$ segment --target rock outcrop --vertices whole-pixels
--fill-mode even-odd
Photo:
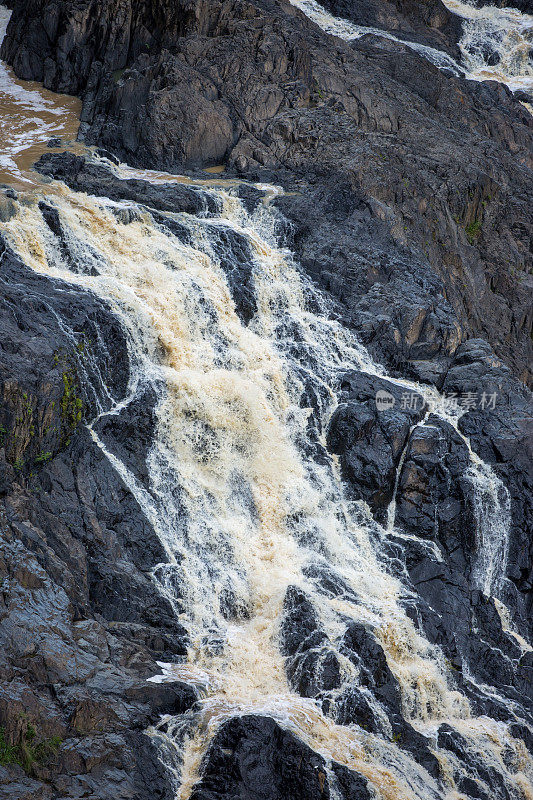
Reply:
[[[158,748],[142,731],[162,713],[183,712],[197,700],[189,686],[146,684],[146,678],[158,672],[157,660],[173,659],[186,651],[186,634],[169,605],[154,589],[148,572],[166,558],[157,539],[125,487],[81,422],[94,418],[100,404],[125,394],[129,369],[124,334],[108,309],[94,297],[32,273],[0,240],[2,287],[0,386],[0,572],[2,583],[0,610],[0,727],[2,734],[0,796],[8,798],[74,796],[133,798],[171,797],[171,786],[158,757]],[[142,435],[141,417],[130,424]]]

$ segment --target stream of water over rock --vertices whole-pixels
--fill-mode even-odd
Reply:
[[[533,16],[521,12],[515,9],[484,5],[478,8],[467,0],[444,0],[446,7],[461,17],[463,32],[459,44],[463,58],[461,65],[449,55],[435,48],[414,42],[378,28],[365,27],[344,19],[334,17],[315,0],[290,0],[294,5],[302,10],[306,15],[327,32],[349,41],[357,39],[367,34],[372,34],[403,43],[417,52],[439,68],[450,70],[456,74],[466,73],[468,78],[476,80],[495,80],[505,83],[513,90],[523,89],[528,92],[533,92]]]
[[[467,698],[454,687],[442,653],[425,639],[405,612],[403,601],[409,591],[387,566],[381,547],[386,531],[374,521],[366,504],[346,498],[336,459],[327,453],[325,431],[337,403],[335,390],[347,369],[386,377],[351,332],[332,319],[328,303],[301,272],[289,251],[278,246],[279,214],[266,202],[249,213],[228,184],[210,187],[192,181],[205,200],[205,212],[166,214],[177,224],[174,232],[143,206],[77,194],[58,183],[33,188],[16,205],[16,215],[0,227],[11,247],[36,271],[92,291],[109,304],[122,324],[128,341],[131,373],[127,399],[105,406],[89,425],[93,437],[137,500],[163,544],[168,559],[153,570],[154,590],[165,594],[190,635],[189,654],[183,663],[163,664],[155,681],[186,681],[198,688],[200,702],[185,718],[164,718],[149,731],[174,765],[177,798],[187,800],[212,737],[225,719],[251,712],[271,716],[325,756],[365,774],[378,797],[399,800],[459,797],[452,780],[443,788],[388,736],[372,734],[357,726],[335,724],[333,710],[342,693],[359,679],[358,670],[339,650],[340,684],[330,695],[330,714],[313,699],[301,697],[290,687],[278,636],[288,588],[299,587],[312,601],[329,642],[338,642],[348,618],[372,629],[401,688],[403,716],[431,739],[443,721],[459,731],[486,767],[502,773],[511,798],[530,798],[533,766],[501,722],[472,714]],[[485,594],[499,594],[504,577],[510,518],[508,493],[491,469],[471,452],[470,478],[475,488],[479,556],[476,581]],[[105,441],[100,424],[149,390],[156,395],[156,431],[147,461],[148,481],[143,483]],[[231,235],[247,245],[257,310],[248,325],[238,315],[222,262],[232,265]],[[393,383],[423,395],[430,413],[457,428],[457,415],[450,414],[436,389],[390,378]],[[345,591],[333,595],[312,575],[315,566],[327,567]],[[57,212],[64,238],[64,247],[46,223],[38,203],[43,200]],[[513,752],[524,766],[512,775],[504,766],[504,753]],[[387,730],[387,717],[370,691],[367,697]],[[444,772],[453,773],[453,754],[440,752]],[[308,453],[306,432],[312,426],[318,453]],[[26,108],[49,110],[43,94],[43,108],[37,95]],[[7,147],[12,177],[21,172]],[[108,165],[121,178],[136,172]],[[4,97],[14,96],[5,71]],[[145,179],[172,178],[143,172]],[[305,398],[315,397],[314,414]],[[267,199],[277,188],[263,187]],[[394,526],[394,508],[390,508],[389,525]]]
[[[154,680],[186,680],[201,689],[200,709],[186,719],[164,720],[151,734],[184,746],[184,762],[177,783],[181,800],[187,798],[210,739],[220,723],[234,715],[250,712],[267,714],[295,732],[318,751],[365,774],[383,797],[427,799],[444,795],[416,763],[387,740],[352,726],[336,725],[314,700],[302,698],[290,689],[279,644],[279,628],[287,589],[299,586],[313,601],[330,642],[337,641],[347,617],[372,628],[401,687],[404,714],[415,727],[429,735],[445,720],[462,731],[491,764],[499,762],[502,748],[514,746],[499,722],[472,717],[467,699],[450,686],[443,657],[419,633],[401,606],[406,589],[387,569],[379,550],[384,530],[375,524],[366,506],[346,500],[335,460],[309,457],[302,440],[312,414],[302,399],[305,390],[318,398],[319,408],[313,424],[322,446],[328,421],[336,405],[334,389],[347,368],[384,376],[350,332],[331,319],[325,302],[276,242],[277,213],[265,204],[250,216],[239,200],[225,189],[198,189],[219,208],[216,216],[173,214],[188,235],[175,236],[146,211],[127,203],[93,199],[55,184],[46,197],[58,212],[70,256],[67,260],[40,211],[38,190],[2,229],[13,248],[33,269],[91,290],[110,303],[128,335],[132,372],[128,399],[101,414],[111,416],[149,388],[157,394],[157,432],[148,458],[149,482],[145,487],[99,437],[100,416],[91,422],[92,435],[131,490],[162,541],[169,560],[153,570],[154,583],[170,600],[191,635],[188,662],[162,665],[162,674]],[[473,456],[471,470],[479,493],[480,587],[490,589],[499,583],[509,526],[505,489],[489,468]],[[247,327],[237,315],[216,245],[222,232],[240,236],[250,247],[257,313]],[[309,567],[327,564],[347,591],[334,597],[309,576]],[[455,424],[435,389],[396,381],[423,394],[431,413]],[[332,707],[349,684],[357,681],[357,669],[339,653],[342,671],[340,688],[331,695]]]

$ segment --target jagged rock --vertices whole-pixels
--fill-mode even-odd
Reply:
[[[518,9],[523,12],[529,14],[533,14],[533,5],[532,0],[512,0],[512,2],[505,0],[496,0],[493,4],[497,7],[504,8],[509,7]],[[478,7],[485,5],[485,3],[480,0],[474,0],[474,5]]]
[[[475,530],[471,496],[473,492],[472,484],[468,482],[467,474],[470,464],[470,456],[467,445],[452,426],[431,415],[424,426],[418,426],[411,433],[402,468],[398,485],[395,523],[399,529],[423,538],[431,538],[438,541],[447,554],[447,561],[464,574],[469,574],[471,567],[470,558],[476,549]]]
[[[213,800],[245,795],[250,800],[261,800],[268,797],[274,800],[298,800],[302,797],[319,800],[327,800],[330,796],[323,758],[315,753],[290,733],[282,730],[272,719],[258,716],[249,716],[233,719],[222,726],[208,752],[203,767],[201,780],[193,789],[190,800]]]
[[[303,697],[312,697],[321,701],[323,711],[343,725],[356,723],[365,730],[386,735],[381,717],[376,714],[376,701],[380,704],[391,727],[395,741],[409,752],[433,777],[438,777],[440,772],[437,760],[428,747],[427,741],[403,718],[399,685],[388,665],[384,651],[371,632],[360,623],[351,622],[339,642],[331,642],[321,627],[316,611],[306,594],[295,587],[289,587],[284,600],[284,612],[280,629],[281,650],[286,659],[287,674],[293,688]],[[352,662],[359,672],[358,681],[346,683],[340,664],[342,656]]]
[[[344,374],[341,381],[339,403],[331,418],[327,438],[328,447],[330,451],[340,456],[343,476],[350,486],[356,498],[364,498],[380,520],[384,520],[387,507],[393,497],[397,467],[409,437],[411,427],[424,416],[424,402],[421,396],[383,379],[354,372]],[[391,408],[381,408],[378,404],[382,396],[391,402]]]
[[[230,228],[223,228],[219,226],[215,229],[210,227],[210,243],[214,250],[215,258],[226,275],[228,285],[235,303],[237,314],[244,323],[248,324],[257,310],[257,303],[253,281],[253,255],[249,244],[245,237],[241,236]]]
[[[338,657],[327,637],[320,627],[318,619],[311,603],[304,593],[295,587],[289,587],[284,600],[284,614],[281,626],[281,652],[286,658],[287,673],[292,686],[301,696],[321,698],[329,691],[340,687],[340,670]]]
[[[385,709],[392,729],[394,738],[402,748],[406,749],[433,777],[439,777],[440,771],[438,760],[431,751],[424,736],[417,732],[404,718],[401,707],[401,698],[398,682],[390,670],[383,648],[376,640],[373,635],[363,624],[354,622],[349,624],[342,641],[341,652],[361,668],[360,685],[371,690],[372,694]],[[367,723],[371,731],[380,730],[380,723],[360,692],[359,697],[363,702],[363,717],[357,717],[362,708],[353,705],[354,696],[349,688],[345,697],[337,701],[342,711],[341,720],[344,724],[355,721],[363,724]],[[350,719],[349,711],[356,711],[356,716]]]
[[[196,701],[195,691],[180,684],[146,684],[146,679],[160,671],[155,660],[174,659],[185,653],[186,634],[167,602],[155,589],[149,571],[166,556],[157,538],[123,483],[79,422],[96,414],[96,398],[105,407],[111,395],[120,400],[126,391],[129,372],[126,344],[119,323],[97,297],[30,271],[2,242],[2,301],[5,312],[1,317],[0,408],[2,447],[0,530],[0,575],[2,580],[0,725],[9,744],[17,748],[32,729],[32,741],[46,754],[46,741],[58,742],[47,756],[37,758],[27,778],[20,766],[1,770],[2,785],[11,797],[78,796],[90,787],[91,796],[105,800],[112,794],[119,799],[170,797],[170,783],[153,746],[141,732],[162,713],[181,713]],[[46,208],[53,228],[57,218]]]
[[[449,726],[445,724],[440,726],[437,739],[439,745],[448,750],[458,757],[463,764],[468,764],[468,771],[464,770],[457,777],[457,782],[461,790],[473,798],[479,798],[479,800],[487,800],[491,797],[503,800],[509,796],[507,789],[498,772],[493,768],[484,766],[479,756],[471,751],[467,752],[468,745],[460,734]]]
[[[36,169],[44,175],[51,176],[68,184],[74,190],[97,196],[110,198],[116,200],[129,200],[152,208],[159,211],[183,212],[202,215],[215,214],[219,211],[214,197],[199,189],[182,184],[174,183],[156,186],[145,180],[134,178],[120,180],[106,165],[90,162],[80,156],[76,156],[70,153],[56,154],[44,154],[36,165]]]
[[[202,768],[202,778],[193,789],[190,800],[227,800],[234,797],[245,797],[249,800],[302,800],[326,800],[331,796],[324,759],[300,741],[291,733],[283,730],[271,719],[260,716],[249,715],[232,719],[221,727],[209,749]],[[370,797],[364,778],[342,766],[334,763],[333,769],[338,780],[343,800],[366,800]]]
[[[519,591],[514,593],[509,585],[507,600],[513,608],[517,607],[517,618],[528,624],[533,606],[533,578],[531,570],[531,552],[533,510],[531,504],[533,494],[532,441],[531,394],[520,382],[513,378],[508,369],[494,354],[486,342],[471,340],[458,349],[453,367],[447,374],[444,389],[447,393],[462,396],[469,392],[477,400],[460,419],[459,428],[469,439],[474,450],[488,463],[510,492],[511,508],[511,526],[507,574]]]
[[[343,800],[371,800],[371,794],[368,788],[368,782],[364,777],[342,765],[334,762],[332,768],[337,780],[338,784]]]

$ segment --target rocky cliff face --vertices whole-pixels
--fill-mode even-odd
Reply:
[[[368,35],[350,45],[324,35],[291,5],[270,3],[162,4],[154,10],[151,4],[49,3],[34,1],[16,6],[1,53],[22,77],[38,79],[57,91],[80,93],[84,99],[83,128],[87,142],[101,144],[131,163],[169,170],[222,163],[237,174],[272,178],[309,187],[315,183],[347,186],[347,191],[367,202],[374,218],[385,217],[394,241],[428,262],[441,281],[467,336],[484,336],[521,379],[529,382],[532,347],[530,222],[532,118],[502,85],[471,83],[442,72],[406,46]]]
[[[368,626],[341,614],[334,636],[326,627],[317,597],[358,604],[357,587],[349,586],[320,549],[304,571],[307,588],[287,586],[279,621],[280,648],[289,684],[297,697],[314,700],[328,721],[381,737],[422,770],[429,797],[442,797],[450,786],[467,798],[516,798],[532,747],[533,663],[529,646],[533,605],[533,494],[530,375],[531,353],[531,116],[501,84],[476,84],[443,72],[401,44],[372,35],[348,44],[326,35],[288,4],[264,0],[243,3],[51,2],[31,0],[16,6],[1,53],[22,77],[43,80],[50,88],[82,94],[84,137],[136,165],[176,171],[224,162],[228,175],[279,182],[289,191],[274,200],[277,243],[292,250],[301,268],[328,300],[328,314],[343,330],[354,332],[390,376],[372,375],[347,364],[327,386],[336,408],[323,424],[324,385],[311,382],[315,359],[295,321],[275,336],[298,362],[308,420],[299,444],[310,463],[325,464],[334,455],[349,503],[364,501],[384,572],[403,582],[402,609],[445,661],[448,686],[468,699],[474,716],[495,719],[507,737],[495,762],[487,762],[482,742],[438,719],[430,736],[419,732],[405,707],[405,687],[391,666],[391,646]],[[139,496],[150,487],[150,453],[158,422],[156,385],[127,399],[135,351],[110,302],[91,292],[34,272],[15,253],[7,238],[1,238],[0,437],[1,620],[0,791],[10,798],[171,798],[176,752],[142,733],[155,723],[198,719],[200,694],[184,683],[146,683],[163,662],[180,662],[191,644],[182,602],[187,589],[175,578],[170,599],[153,577],[170,559]],[[223,724],[212,739],[191,796],[195,800],[233,799],[373,798],[371,775],[320,755],[265,714],[242,714]],[[125,179],[99,160],[56,154],[40,159],[38,170],[77,191],[116,204],[116,225],[126,228],[148,214],[151,225],[187,246],[192,238],[179,213],[215,224],[204,234],[224,273],[239,322],[248,329],[264,302],[255,283],[250,243],[239,230],[225,229],[216,198],[196,188]],[[434,46],[445,41],[454,53],[456,22],[439,4],[388,4],[378,21]],[[98,254],[78,248],[67,219],[52,199],[41,200],[36,213],[54,257],[75,275],[99,275]],[[397,377],[435,388],[447,396],[476,398],[456,425],[410,401]],[[509,515],[508,553],[483,563],[480,528],[497,538],[496,523]],[[491,469],[501,488],[490,494],[469,477],[470,447]],[[228,587],[221,616],[238,625],[248,618]],[[261,207],[264,193],[246,183],[233,190],[250,211]],[[2,222],[14,221],[25,203],[11,193],[0,204]],[[375,6],[351,4],[349,11],[360,24],[377,24]],[[377,410],[377,392],[394,397],[394,409]],[[170,344],[161,336],[156,351],[168,367]],[[128,473],[116,471],[101,444],[124,464]],[[479,397],[497,393],[496,404],[480,407]],[[353,669],[359,678],[347,686],[341,675]],[[512,618],[507,620],[495,593],[504,601]],[[214,435],[206,425],[198,441]]]
[[[153,594],[148,571],[161,557],[160,546],[123,485],[81,424],[93,415],[107,385],[112,396],[121,397],[127,386],[128,362],[123,334],[108,310],[92,296],[33,275],[1,242],[2,334],[0,377],[1,415],[0,527],[2,532],[0,570],[2,576],[0,725],[12,746],[1,745],[0,790],[1,797],[51,797],[60,792],[71,797],[101,788],[105,797],[116,783],[119,797],[150,796],[151,784],[159,785],[162,797],[167,780],[154,748],[142,732],[158,714],[185,710],[195,699],[191,689],[146,684],[146,678],[158,671],[156,661],[185,653],[186,634],[163,599]],[[66,739],[68,743],[57,760],[57,749]],[[58,771],[63,777],[56,783],[50,780]]]

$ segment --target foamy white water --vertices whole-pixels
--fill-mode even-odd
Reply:
[[[381,643],[401,688],[404,715],[418,729],[431,737],[443,720],[460,729],[491,764],[500,763],[500,750],[517,747],[500,723],[471,716],[468,700],[452,687],[451,676],[439,650],[428,643],[405,614],[402,603],[407,589],[383,567],[375,524],[362,504],[347,503],[335,460],[318,462],[302,453],[301,440],[311,412],[300,404],[304,384],[319,399],[318,428],[322,441],[337,400],[332,389],[347,369],[384,374],[350,333],[328,318],[326,305],[293,263],[291,254],[275,245],[276,212],[263,205],[250,217],[237,198],[220,189],[205,189],[217,202],[221,213],[212,220],[180,213],[174,216],[188,229],[192,244],[185,244],[154,221],[148,212],[138,210],[133,223],[119,223],[115,211],[132,205],[90,198],[55,184],[46,200],[58,209],[67,247],[79,271],[72,272],[37,206],[37,195],[18,208],[18,216],[1,228],[14,248],[33,269],[89,289],[110,303],[126,331],[132,366],[130,397],[148,386],[158,393],[158,429],[148,461],[150,483],[146,489],[98,436],[98,418],[91,425],[94,438],[139,502],[165,548],[168,560],[153,571],[154,585],[170,599],[191,636],[188,662],[163,665],[159,680],[187,680],[202,696],[198,710],[183,719],[164,720],[165,735],[155,729],[151,733],[177,749],[176,788],[180,800],[187,800],[209,742],[221,723],[234,715],[252,712],[270,715],[318,751],[365,774],[380,797],[425,800],[453,795],[453,784],[443,788],[387,737],[372,735],[357,727],[336,725],[313,699],[300,698],[289,686],[279,645],[279,626],[287,587],[300,586],[314,603],[332,647],[342,635],[347,617],[367,624]],[[242,236],[250,246],[258,311],[248,327],[239,320],[218,256],[216,233],[224,228]],[[352,593],[331,598],[305,571],[310,564],[327,564]],[[431,411],[456,424],[436,390],[406,382],[395,382],[423,393]],[[331,696],[332,708],[342,691],[359,680],[353,664],[341,656],[342,687]],[[530,782],[533,768],[528,761],[519,780]],[[378,703],[372,699],[375,712],[388,722]],[[479,532],[480,543],[491,533]],[[519,779],[509,775],[510,788]],[[174,587],[182,588],[178,603]]]
[[[335,17],[327,11],[315,0],[291,0],[292,4],[301,10],[322,29],[347,41],[355,40],[367,34],[375,34],[391,40],[401,42],[441,69],[448,69],[457,74],[466,73],[466,77],[475,80],[496,80],[506,84],[513,90],[521,89],[533,93],[533,16],[522,13],[515,9],[501,8],[488,5],[478,8],[464,0],[442,0],[447,7],[462,18],[463,34],[459,43],[463,58],[461,65],[447,54],[437,49],[408,41],[381,29],[357,25],[351,21]]]
[[[470,76],[478,80],[496,80],[506,84],[513,90],[521,89],[533,93],[533,16],[521,12],[512,8],[500,8],[488,4],[478,8],[465,0],[443,0],[446,7],[463,18],[463,35],[459,43],[463,56],[464,63]]]
[[[385,729],[381,737],[355,726],[336,725],[313,699],[300,698],[289,686],[279,645],[279,627],[286,588],[298,585],[312,600],[334,648],[349,618],[367,624],[381,643],[401,688],[404,715],[431,740],[443,720],[458,730],[486,766],[502,771],[512,800],[532,797],[533,764],[503,723],[472,715],[467,699],[456,689],[442,653],[426,641],[402,609],[408,590],[386,570],[379,547],[384,535],[363,505],[347,502],[335,459],[319,463],[302,453],[302,440],[311,412],[300,403],[304,386],[311,387],[318,401],[317,426],[321,443],[336,400],[334,389],[341,373],[354,368],[373,375],[386,375],[348,331],[328,318],[327,305],[276,241],[277,214],[266,206],[249,215],[234,195],[203,185],[221,211],[215,219],[175,214],[191,235],[187,245],[155,222],[148,211],[137,209],[131,224],[120,223],[115,213],[133,205],[86,197],[54,183],[44,197],[59,213],[67,247],[77,268],[74,272],[38,209],[39,191],[26,196],[15,217],[0,228],[25,262],[36,270],[94,292],[110,304],[126,332],[132,369],[128,397],[103,415],[113,415],[148,386],[157,393],[157,431],[148,460],[149,486],[143,486],[99,434],[99,417],[89,424],[94,441],[132,492],[163,545],[167,559],[153,570],[154,590],[164,592],[189,632],[191,644],[185,663],[163,664],[155,680],[186,680],[198,690],[199,707],[181,719],[164,718],[150,733],[164,743],[180,800],[187,800],[209,743],[221,723],[235,715],[250,712],[270,715],[329,759],[335,759],[367,776],[377,798],[404,800],[460,797],[451,777],[455,756],[440,753],[447,778],[441,786],[391,739],[385,712],[374,697],[370,700]],[[476,488],[479,550],[475,580],[486,593],[499,593],[504,576],[509,523],[507,495],[492,471],[472,454],[471,479]],[[37,122],[35,132],[6,128],[6,175],[24,177],[18,156],[49,138],[47,113],[59,121],[57,98],[16,81],[8,70],[0,73],[0,99]],[[248,327],[238,317],[216,245],[216,230],[229,230],[243,237],[250,245],[258,310]],[[305,571],[310,564],[327,565],[350,590],[343,596],[331,597]],[[435,390],[397,379],[397,384],[424,394],[429,410],[457,427],[457,418]],[[341,656],[342,686],[331,698],[333,709],[341,691],[359,681],[356,668]],[[120,166],[115,173],[142,177],[157,183],[188,179]],[[504,762],[510,751],[523,766],[513,774],[507,773]],[[439,66],[450,66],[447,56],[431,51]],[[267,197],[277,194],[276,187],[264,187]],[[394,528],[394,508],[391,503],[389,525]]]

